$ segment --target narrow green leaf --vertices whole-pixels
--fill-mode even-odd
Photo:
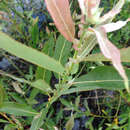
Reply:
[[[92,118],[88,118],[90,119],[86,121],[85,126],[85,127],[89,129],[91,126],[93,130],[93,126],[92,123],[94,119],[94,117],[90,117]]]
[[[30,130],[37,130],[43,125],[44,121],[42,120],[41,119],[41,113],[37,115],[36,115],[33,120],[32,123]]]
[[[61,35],[60,35],[57,40],[56,43],[55,51],[54,53],[54,57],[58,62],[59,60],[59,63],[63,64],[61,65],[65,65],[65,64],[67,61],[69,57],[71,47],[72,43],[68,41]],[[57,79],[58,79],[58,76],[55,72],[54,74]]]
[[[94,87],[92,86],[97,86],[98,88],[111,89],[124,89],[124,82],[123,80],[118,73],[113,67],[107,66],[101,66],[94,69],[94,70],[87,74],[82,76],[75,80],[76,86],[81,86],[79,87],[83,86],[81,87],[85,86],[89,86],[90,88],[90,86]],[[130,78],[130,69],[126,69],[126,73],[128,74],[129,80]]]
[[[43,47],[42,52],[43,52],[49,56],[51,56],[51,58],[54,54],[54,44],[55,46],[54,42],[54,38],[53,34],[52,34],[48,36],[49,38],[49,40],[45,42]]]
[[[42,110],[39,114],[35,116],[31,124],[31,126],[30,130],[37,130],[43,125],[44,121],[43,119],[44,119],[47,112],[47,111],[46,107],[45,109],[42,109]]]
[[[70,52],[72,44],[72,43],[67,41],[62,35],[60,35],[57,40],[56,45],[54,56],[54,58],[60,62],[60,63],[64,65],[67,61],[69,57]]]
[[[67,107],[69,108],[72,107],[72,104],[66,100],[64,99],[60,99],[61,103]]]
[[[8,74],[4,72],[0,71],[2,74],[3,75],[7,76],[19,82],[26,83],[32,86],[33,87],[43,91],[45,93],[47,93],[52,92],[51,88],[45,81],[40,79],[33,82],[28,81],[24,79],[16,77],[10,74]]]
[[[13,130],[19,127],[15,126],[17,125],[11,124],[7,124],[6,126],[5,124],[4,130]]]
[[[0,123],[8,123],[8,121],[6,120],[0,119]]]
[[[44,45],[42,52],[43,52],[49,56],[53,57],[54,53],[54,39],[52,34],[49,39]],[[49,84],[50,84],[51,76],[52,76],[52,72],[48,71],[50,70],[43,69],[42,77],[43,75],[42,79],[43,79]]]
[[[110,60],[104,57],[103,54],[99,53],[95,54],[93,54],[88,56],[88,57],[85,58],[85,61],[110,61]],[[121,61],[124,62],[130,62],[130,47],[126,48],[124,48],[120,50],[121,57]]]
[[[52,76],[52,72],[43,68],[38,66],[36,72],[36,77],[35,75],[36,79],[43,79],[46,83],[50,84],[50,81]],[[48,55],[49,56],[53,57],[54,49],[54,40],[53,35],[50,35],[49,38],[49,40],[44,43],[44,48],[43,46],[42,52]],[[39,92],[39,90],[37,90],[34,88],[31,92],[30,96],[30,100],[35,98],[35,97]]]
[[[32,40],[32,47],[36,48],[36,44],[38,43],[39,38],[39,34],[38,21],[38,16],[35,20],[34,18],[33,25],[30,29],[31,36]]]
[[[66,124],[65,128],[66,126],[66,130],[72,130],[72,129],[74,125],[74,119],[73,115],[72,115]]]
[[[25,99],[21,97],[18,93],[14,92],[10,92],[9,95],[18,103],[22,104],[26,104],[26,103]]]
[[[31,85],[40,90],[41,90],[46,93],[46,92],[49,93],[47,92],[52,92],[52,91],[49,85],[43,80],[39,79],[40,80],[36,80],[36,81],[31,83]]]
[[[78,96],[75,101],[75,106],[78,108],[80,105],[80,96]]]
[[[75,63],[72,67],[71,72],[71,74],[76,74],[78,71],[79,67],[79,63]]]
[[[33,88],[30,94],[30,96],[28,100],[32,101],[36,99],[34,99],[40,91],[39,89]]]
[[[130,128],[130,114],[129,112],[128,119],[128,125],[127,129],[129,130]]]
[[[0,108],[2,105],[4,100],[5,94],[4,95],[4,90],[1,83],[0,84]]]
[[[12,102],[6,102],[4,103],[3,104],[1,108],[0,106],[0,112],[4,112],[10,114],[12,114],[16,116],[34,116],[38,114],[38,112],[37,112],[29,106],[24,104],[19,104]]]
[[[1,32],[0,33],[0,48],[1,48],[16,56],[17,56],[27,61],[32,63],[49,70],[52,71],[59,73],[63,73],[64,71],[64,67],[58,62],[52,58],[43,53],[40,52],[32,48],[26,46],[14,40],[5,34]]]
[[[74,87],[69,89],[64,92],[64,94],[68,94],[76,92],[92,90],[97,89],[103,89],[116,90],[120,90],[125,89],[124,84],[124,80],[122,79],[121,78],[117,71],[112,67],[108,66],[101,66],[99,67],[98,67],[93,70],[87,74],[84,75],[76,79],[74,83],[73,82]],[[130,79],[130,69],[125,69],[129,79]]]
[[[79,92],[87,91],[91,90],[100,89],[101,87],[100,88],[97,86],[90,86],[84,87],[86,86],[80,87],[76,87],[78,86],[71,88],[63,92],[65,93],[62,94],[69,94]],[[115,89],[114,88],[114,90],[115,90]]]

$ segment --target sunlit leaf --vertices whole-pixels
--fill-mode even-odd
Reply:
[[[0,48],[1,48],[16,56],[25,60],[32,63],[49,70],[52,71],[59,73],[63,73],[64,71],[64,67],[58,62],[52,58],[43,53],[31,48],[24,45],[23,44],[16,41],[11,38],[5,34],[1,32],[0,33]]]
[[[55,45],[53,35],[50,35],[49,38],[49,40],[44,43],[44,48],[43,46],[42,52],[49,56],[53,57],[54,53],[54,43]],[[49,84],[50,84],[50,80],[52,75],[52,72],[43,68],[39,67],[37,67],[36,74],[36,79],[43,79]]]
[[[105,32],[111,32],[119,29],[123,27],[127,24],[128,21],[130,21],[130,19],[129,19],[125,21],[119,21],[115,23],[109,23],[101,26],[105,29]]]
[[[124,86],[124,81],[123,81],[118,73],[113,67],[109,66],[99,66],[101,67],[97,67],[93,70],[87,74],[85,74],[76,79],[75,80],[73,84],[73,87],[65,91],[64,94],[68,94],[77,92],[88,91],[98,89],[102,89],[115,90],[113,91],[117,90],[121,90],[125,89]],[[126,73],[127,74],[129,79],[130,79],[130,69],[125,69]],[[129,82],[130,84],[130,81]]]
[[[64,37],[68,40],[72,42],[74,40],[75,30],[74,24],[71,17],[69,6],[69,1],[67,0],[45,0],[47,7],[48,10],[52,17],[57,28]]]
[[[18,116],[34,116],[38,114],[38,112],[37,112],[29,106],[24,104],[20,104],[12,102],[6,102],[4,103],[3,104],[1,108],[0,106],[0,112],[4,112],[10,114],[12,114]]]
[[[56,43],[54,55],[54,58],[62,64],[65,65],[66,62],[67,64],[67,60],[68,60],[71,49],[72,44],[68,41],[61,35],[60,35],[57,40]]]

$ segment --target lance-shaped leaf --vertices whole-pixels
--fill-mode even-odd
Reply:
[[[129,18],[125,21],[119,21],[115,23],[111,23],[103,25],[102,26],[105,30],[105,32],[111,32],[119,29],[126,25],[129,20],[130,22],[130,18]]]
[[[91,29],[95,32],[97,39],[97,40],[99,44],[101,50],[104,56],[112,61],[113,65],[119,73],[124,80],[125,82],[124,81],[126,89],[129,91],[128,80],[127,76],[126,76],[125,72],[121,63],[120,56],[120,51],[116,48],[117,47],[113,45],[107,38],[106,32],[104,28],[102,27],[97,28],[99,29]]]
[[[74,38],[75,32],[75,27],[73,22],[72,19],[70,12],[69,5],[69,1],[67,0],[45,0],[47,7],[48,10],[52,17],[57,28],[60,32],[67,40],[72,42]]]
[[[0,31],[0,49],[5,49],[3,50],[7,51],[12,54],[27,61],[32,63],[41,67],[49,70],[52,71],[62,74],[64,71],[64,67],[58,62],[49,56],[43,53],[31,48],[24,45],[19,42],[14,40],[7,35]]]
[[[115,16],[116,15],[121,11],[121,9],[123,6],[125,2],[125,0],[119,0],[117,4],[114,6],[112,10],[111,10],[103,16],[101,17],[101,21],[104,22],[109,19],[113,19]]]
[[[85,61],[111,61],[102,55],[104,54],[98,53],[94,54],[92,54],[88,56],[83,60]],[[126,47],[128,48],[124,48],[120,50],[121,57],[121,61],[124,62],[130,62],[130,47]]]

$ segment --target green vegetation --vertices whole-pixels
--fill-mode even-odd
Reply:
[[[97,41],[95,36],[92,31],[88,33],[87,28],[97,26],[101,24],[89,21],[83,25],[83,31],[79,32],[79,27],[81,12],[77,1],[70,0],[70,6],[72,17],[75,22],[75,37],[80,41],[78,45],[65,39],[63,35],[61,35],[55,26],[51,17],[47,10],[43,0],[41,1],[29,0],[31,1],[21,0],[11,0],[7,1],[0,1],[0,129],[7,130],[40,130],[40,128],[44,130],[99,130],[130,130],[130,94],[127,87],[125,89],[124,80],[111,64],[112,59],[108,59],[102,54],[98,45],[96,45]],[[130,22],[126,26],[115,32],[108,33],[109,40],[120,49],[121,55],[121,60],[129,82],[130,76],[130,49],[129,45],[130,37],[129,39],[130,31]],[[115,22],[130,18],[129,9],[130,11],[130,3],[127,1],[124,5],[121,12],[112,20]],[[103,15],[117,3],[117,0],[102,0],[101,6],[104,8]]]

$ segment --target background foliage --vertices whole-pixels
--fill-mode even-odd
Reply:
[[[107,129],[105,130],[118,129],[130,129],[130,95],[124,90],[123,81],[111,66],[111,65],[108,61],[104,62],[106,60],[93,62],[86,59],[85,63],[80,63],[79,66],[75,65],[72,72],[73,76],[68,76],[64,77],[64,80],[71,81],[74,76],[76,78],[72,87],[66,86],[61,87],[61,74],[64,73],[66,63],[73,54],[72,44],[66,40],[63,36],[61,36],[55,27],[50,16],[47,11],[43,1],[36,1],[32,0],[28,1],[24,0],[19,0],[15,1],[12,0],[8,1],[0,1],[0,11],[4,12],[0,21],[0,28],[4,33],[0,32],[0,57],[0,129],[8,130],[16,130],[14,129],[22,130],[26,129],[37,130],[41,127],[46,130],[61,129],[72,130],[86,130],[84,129],[98,130]],[[119,48],[129,48],[130,22],[127,26],[118,31],[108,34],[109,39]],[[120,19],[124,20],[130,17],[129,11],[130,7],[130,4],[126,3],[121,12],[113,21],[116,21]],[[113,0],[107,1],[103,0],[101,6],[104,6],[104,13],[111,9],[117,1]],[[71,12],[75,20],[75,9],[78,14],[79,12],[79,8],[77,2],[72,0]],[[130,77],[130,73],[128,60],[124,62],[128,77]],[[91,54],[99,53],[99,47],[97,46],[92,50]],[[51,98],[52,94],[59,95],[52,101]],[[59,93],[62,88],[64,93]],[[49,109],[45,106],[48,104]],[[49,102],[54,102],[53,105]],[[13,40],[14,38],[17,42]],[[78,30],[77,25],[76,28]]]

